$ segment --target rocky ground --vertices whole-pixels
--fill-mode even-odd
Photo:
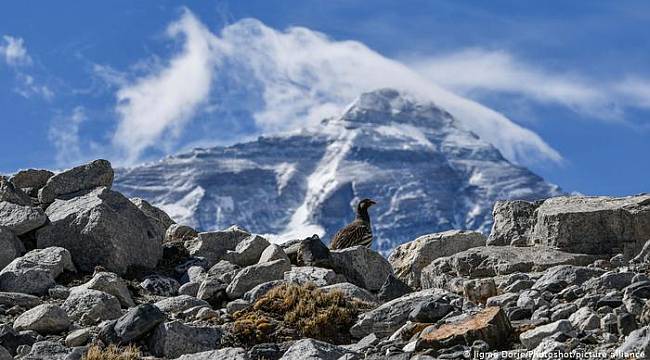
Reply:
[[[494,209],[494,226],[489,237],[470,231],[453,231],[426,235],[397,247],[388,259],[361,246],[331,252],[317,236],[277,245],[236,225],[221,231],[199,233],[170,219],[165,213],[141,199],[129,199],[111,189],[114,174],[109,162],[99,160],[58,174],[42,170],[26,170],[0,182],[0,360],[9,359],[332,359],[613,358],[647,359],[650,355],[650,281],[647,273],[650,258],[650,194],[623,198],[591,197],[561,197],[533,203],[518,201],[499,202]]]

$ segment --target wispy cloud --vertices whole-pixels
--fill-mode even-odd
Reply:
[[[88,120],[83,107],[80,106],[73,109],[72,113],[62,114],[56,117],[51,124],[49,131],[49,139],[56,148],[56,160],[58,165],[65,166],[85,160],[89,155],[82,152],[82,142],[80,136],[81,124]]]
[[[561,156],[533,132],[514,123],[501,114],[473,101],[446,90],[402,63],[387,58],[356,41],[335,41],[322,34],[303,27],[293,27],[283,31],[273,29],[254,19],[243,20],[225,27],[219,34],[212,33],[187,10],[181,18],[169,26],[168,34],[173,38],[182,38],[184,46],[181,52],[174,55],[167,65],[117,90],[119,123],[113,138],[113,144],[124,153],[126,162],[136,162],[146,148],[164,146],[175,139],[203,105],[226,100],[235,93],[239,96],[259,96],[258,106],[250,110],[258,132],[265,133],[286,130],[315,123],[326,117],[336,115],[361,93],[383,87],[392,87],[410,91],[433,101],[453,114],[467,127],[499,148],[509,159],[523,163],[545,160],[559,161]],[[210,139],[213,135],[209,133],[197,141]],[[232,88],[249,90],[243,95]],[[215,84],[221,91],[214,91]]]
[[[26,48],[24,39],[8,35],[3,35],[0,44],[0,57],[14,72],[16,83],[14,90],[16,93],[26,98],[37,96],[46,100],[51,100],[54,96],[54,92],[46,85],[35,80],[34,76],[28,73],[28,68],[32,67],[33,61]]]
[[[28,54],[22,38],[12,36],[8,35],[3,35],[0,44],[0,55],[8,65],[13,66],[31,65],[32,59]]]

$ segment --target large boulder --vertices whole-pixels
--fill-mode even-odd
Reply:
[[[56,285],[55,279],[65,271],[76,271],[71,258],[70,253],[66,249],[58,247],[51,247],[49,248],[32,250],[23,256],[14,260],[0,272],[0,291],[16,292],[39,295],[45,294],[48,289]]]
[[[39,192],[38,196],[39,200],[42,204],[49,204],[59,197],[99,187],[105,187],[110,188],[112,185],[114,174],[113,170],[109,161],[100,159],[87,164],[79,166],[57,174],[49,178],[47,182]]]
[[[308,338],[295,341],[284,354],[280,360],[323,360],[352,359],[356,357],[354,352],[343,347]],[[351,357],[345,357],[346,355]]]
[[[20,256],[25,249],[23,244],[13,232],[9,229],[5,227],[0,226],[0,270],[6,266],[12,261],[16,258]]]
[[[159,324],[150,337],[149,348],[154,355],[161,357],[172,358],[176,358],[184,354],[188,354],[202,352],[216,349],[219,345],[222,333],[218,328],[212,327],[199,327],[189,326],[177,321],[173,321]]]
[[[645,327],[632,331],[625,339],[624,343],[616,349],[615,353],[619,356],[615,358],[625,359],[623,358],[631,358],[632,354],[636,357],[645,355],[646,359],[650,351],[650,326],[645,326]]]
[[[389,336],[406,323],[411,312],[421,303],[426,300],[428,301],[438,299],[442,300],[445,296],[448,300],[459,297],[443,289],[428,289],[406,295],[383,304],[382,305],[359,316],[358,320],[350,330],[351,335],[357,338],[362,338],[372,333],[380,337]]]
[[[349,282],[371,291],[379,290],[393,270],[389,262],[380,254],[364,246],[355,246],[353,247],[331,251],[331,256],[332,268],[339,274],[344,275]]]
[[[238,226],[233,226],[225,230],[199,233],[197,237],[192,239],[186,240],[184,244],[191,256],[206,258],[209,267],[226,258],[226,254],[229,250],[234,251],[239,243],[246,238],[252,235],[247,231]]]
[[[52,304],[44,304],[35,307],[21,314],[14,322],[13,326],[17,331],[32,330],[44,335],[51,334],[58,334],[66,330],[70,327],[71,323],[65,311],[59,306]]]
[[[91,289],[104,292],[114,296],[119,300],[122,306],[127,308],[135,306],[135,305],[125,281],[118,276],[117,274],[109,272],[96,272],[88,282],[73,288],[70,290],[83,289]]]
[[[478,232],[468,231],[451,230],[444,232],[425,235],[414,240],[396,247],[390,255],[388,259],[394,270],[396,277],[403,281],[410,286],[415,288],[419,288],[421,270],[435,259],[442,257],[449,256],[474,247],[484,246],[486,242],[485,236]]]
[[[536,347],[545,339],[554,334],[561,333],[569,334],[573,331],[573,327],[570,321],[565,319],[563,319],[552,323],[536,327],[536,328],[526,331],[520,334],[520,342],[528,349],[532,349]]]
[[[509,238],[518,237],[520,243],[531,245],[545,245],[555,247],[563,251],[588,254],[602,254],[613,255],[623,252],[628,260],[640,252],[644,244],[650,237],[650,194],[644,194],[619,198],[605,197],[569,196],[552,198],[527,205],[522,203],[514,204],[500,203],[495,207],[494,214],[495,221],[490,237],[491,243],[502,244]]]
[[[546,290],[555,293],[559,292],[569,286],[573,285],[577,285],[579,286],[591,279],[596,278],[604,274],[606,271],[602,269],[596,268],[578,266],[564,265],[560,265],[547,270],[542,277],[538,279],[532,287],[532,289],[541,290]]]
[[[276,260],[274,261],[249,266],[239,271],[228,286],[226,291],[228,296],[232,299],[236,299],[241,297],[248,291],[252,289],[256,286],[263,283],[275,280],[280,280],[284,278],[284,273],[291,270],[291,264],[285,260]]]
[[[432,287],[437,276],[447,274],[447,275],[476,278],[504,275],[520,272],[530,272],[543,271],[551,267],[564,264],[579,265],[587,265],[593,262],[597,257],[590,255],[567,253],[543,246],[535,247],[490,246],[473,248],[450,256],[436,259],[422,270],[421,279],[422,288]]]
[[[165,315],[157,306],[150,304],[142,304],[129,310],[128,312],[119,318],[115,324],[114,329],[115,333],[122,343],[127,343],[140,338],[151,331],[166,319]]]
[[[22,170],[13,175],[9,180],[18,188],[19,188],[32,197],[38,197],[38,190],[40,190],[54,174],[54,173],[48,170],[40,169],[29,169],[25,170]]]
[[[121,316],[121,309],[120,304],[115,296],[97,290],[87,289],[78,289],[71,292],[69,296],[61,307],[66,311],[70,319],[82,325],[94,325],[104,320],[110,320],[115,319]]]
[[[41,208],[36,207],[29,205],[23,205],[5,201],[0,201],[0,227],[5,227],[9,229],[19,236],[25,234],[46,224],[48,219],[46,215]]]
[[[173,297],[164,299],[159,301],[154,304],[158,308],[165,313],[170,314],[176,314],[184,311],[191,308],[199,306],[204,306],[209,307],[209,304],[205,301],[191,296],[185,295],[180,295]]]
[[[61,246],[70,251],[77,266],[81,271],[92,272],[96,265],[100,265],[112,272],[123,274],[132,266],[151,268],[155,267],[162,256],[162,242],[163,234],[158,227],[152,225],[148,217],[124,196],[105,187],[101,187],[90,192],[68,200],[58,199],[51,204],[46,211],[51,223],[36,232],[38,247]]]
[[[252,265],[258,262],[263,252],[270,244],[266,239],[258,235],[250,235],[242,240],[236,245],[235,250],[227,250],[225,255],[227,260],[239,266],[247,266]]]
[[[29,196],[20,189],[15,186],[9,179],[3,176],[0,176],[0,202],[7,202],[19,205],[33,205],[32,201]]]
[[[140,198],[131,198],[130,201],[138,207],[149,219],[152,224],[160,228],[162,233],[165,234],[168,228],[175,223],[164,211],[155,206],[154,206],[145,200]]]

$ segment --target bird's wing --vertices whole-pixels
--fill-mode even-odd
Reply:
[[[341,229],[334,237],[331,243],[331,249],[341,249],[357,245],[363,245],[368,246],[369,242],[372,238],[371,232],[367,225],[356,221]]]

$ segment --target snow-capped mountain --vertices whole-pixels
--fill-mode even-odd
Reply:
[[[164,209],[176,220],[203,230],[219,229],[237,223],[256,233],[281,234],[280,238],[290,238],[320,233],[327,241],[341,227],[354,218],[353,207],[362,197],[372,198],[378,202],[370,211],[375,237],[374,247],[385,253],[397,245],[423,234],[457,228],[490,231],[492,203],[500,199],[533,199],[559,195],[561,191],[530,171],[507,161],[496,148],[462,127],[449,113],[430,102],[422,102],[392,89],[382,89],[361,95],[340,117],[323,120],[318,126],[231,146],[202,149],[164,159],[156,163],[118,170],[115,187],[127,195],[145,198]]]

